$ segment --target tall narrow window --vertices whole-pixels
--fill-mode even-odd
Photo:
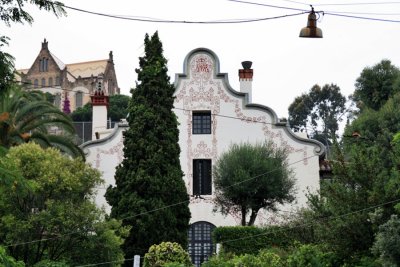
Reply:
[[[60,86],[60,78],[61,77],[57,76],[55,81],[55,85],[58,86]]]
[[[61,102],[61,96],[59,93],[55,95],[54,98],[54,105],[58,108],[60,108]]]
[[[192,116],[193,129],[192,130],[193,134],[211,134],[211,112],[209,111],[193,111]]]
[[[43,70],[43,61],[41,58],[39,61],[39,72],[42,72]]]
[[[46,82],[45,78],[42,78],[41,81],[41,86],[44,87],[45,87],[46,83]]]
[[[34,82],[34,88],[38,88],[38,79],[35,79]]]
[[[214,248],[211,237],[212,230],[216,227],[212,224],[207,222],[197,222],[192,224],[191,223],[188,233],[188,251],[191,258],[192,262],[196,267],[200,267],[202,263],[208,259],[212,255]]]
[[[79,91],[77,93],[76,91],[75,98],[75,104],[76,108],[82,107],[83,105],[83,93]]]
[[[50,87],[53,86],[53,78],[50,77],[48,80],[48,84]]]
[[[211,195],[212,191],[211,163],[211,159],[194,159],[193,162],[193,195]]]
[[[46,58],[43,59],[44,63],[44,71],[47,72],[48,70],[48,59]]]

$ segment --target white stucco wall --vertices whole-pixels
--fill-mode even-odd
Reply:
[[[280,208],[285,214],[298,208],[306,203],[305,193],[308,189],[315,190],[319,188],[319,156],[323,149],[320,143],[302,138],[292,132],[284,123],[280,123],[274,111],[265,106],[254,104],[248,104],[248,96],[231,88],[228,82],[227,75],[219,73],[219,62],[217,57],[211,50],[200,48],[189,53],[184,62],[184,73],[176,75],[175,110],[179,123],[179,142],[181,149],[180,159],[182,169],[185,175],[184,179],[189,195],[192,195],[192,165],[193,159],[211,159],[214,164],[219,155],[227,150],[232,143],[249,142],[253,143],[271,140],[279,147],[285,147],[290,151],[288,161],[295,174],[297,182],[297,202]],[[100,206],[106,203],[102,195],[109,184],[114,184],[115,167],[121,162],[123,157],[122,146],[122,131],[128,126],[124,125],[114,131],[109,137],[84,144],[83,147],[88,154],[87,161],[102,172],[106,182],[104,189],[100,189],[96,201]],[[202,196],[202,198],[191,197],[189,206],[192,214],[191,222],[206,221],[218,226],[240,224],[240,217],[237,213],[226,216],[213,212],[212,196]],[[212,134],[192,135],[192,110],[210,110],[212,115]],[[261,213],[258,217],[257,224],[264,224],[279,221],[279,218],[267,213]]]
[[[95,199],[95,203],[100,207],[104,207],[108,214],[111,210],[104,196],[105,192],[109,185],[115,185],[114,177],[116,168],[123,160],[123,131],[127,130],[128,124],[120,122],[108,137],[101,139],[88,142],[82,145],[86,158],[86,162],[101,172],[104,184],[97,188],[97,193]]]

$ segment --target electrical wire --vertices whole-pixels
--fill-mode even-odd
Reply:
[[[143,22],[164,23],[187,24],[229,24],[244,23],[264,21],[269,20],[282,18],[300,15],[304,14],[304,12],[297,13],[264,18],[246,19],[225,20],[203,21],[195,21],[177,20],[155,19],[148,19],[143,17],[125,16],[114,15],[103,13],[86,10],[69,6],[63,5],[65,8],[85,13],[106,17],[118,19],[136,21]],[[303,11],[299,9],[290,9],[292,10]],[[308,14],[308,10],[303,10],[306,11]]]
[[[323,14],[328,15],[343,17],[357,19],[368,20],[384,22],[400,23],[400,20],[383,19],[379,18],[363,17],[359,16],[355,16],[343,14],[337,13],[326,12]]]
[[[363,212],[377,208],[383,206],[400,202],[400,199],[396,199],[391,201],[390,201],[372,206],[357,210],[342,214],[334,216],[329,216],[317,219],[313,222],[297,225],[287,228],[276,230],[271,231],[264,233],[262,233],[245,237],[227,240],[223,242],[221,242],[221,244],[241,240],[247,239],[260,236],[271,234],[271,233],[282,232],[289,230],[291,230],[297,228],[308,227],[321,222],[336,219]]]
[[[385,5],[400,4],[400,1],[394,1],[390,2],[368,2],[350,3],[331,3],[317,4],[312,5],[314,6],[354,6],[371,5]]]

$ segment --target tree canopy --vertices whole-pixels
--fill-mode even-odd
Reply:
[[[172,110],[174,101],[173,93],[175,89],[168,76],[167,61],[163,55],[163,48],[157,32],[151,37],[146,33],[145,40],[145,55],[139,58],[138,80],[136,88],[131,90],[132,96],[129,106],[129,114],[128,119],[129,129],[124,132],[124,160],[117,168],[115,178],[116,186],[107,188],[106,198],[111,207],[111,216],[123,220],[124,225],[131,225],[132,229],[123,246],[126,256],[144,255],[150,246],[164,241],[177,242],[183,247],[187,247],[187,233],[189,226],[190,212],[188,207],[189,199],[183,179],[183,175],[180,164],[180,148],[178,142],[179,135],[177,118]]]
[[[1,162],[9,169],[17,171],[23,177],[26,184],[22,186],[16,181],[9,185],[0,186],[0,245],[7,246],[10,255],[30,266],[43,260],[64,261],[72,265],[76,265],[101,261],[118,260],[123,259],[123,254],[119,247],[123,241],[122,237],[128,230],[122,227],[120,222],[114,220],[104,221],[104,212],[95,206],[91,199],[94,195],[95,187],[102,183],[99,172],[86,164],[80,159],[71,159],[62,155],[55,148],[42,149],[38,144],[28,143],[10,149],[6,156],[1,158]]]
[[[220,156],[214,167],[213,172],[215,191],[215,200],[216,208],[225,214],[232,212],[240,214],[242,219],[242,225],[253,225],[260,209],[266,209],[270,211],[275,211],[277,204],[289,203],[294,200],[294,189],[295,181],[292,172],[288,167],[287,160],[287,151],[281,148],[276,148],[272,142],[265,142],[267,143],[253,145],[248,143],[236,144],[231,145],[228,151],[220,155]]]
[[[353,98],[357,105],[360,109],[369,108],[376,110],[379,110],[391,96],[400,91],[400,70],[392,64],[390,60],[384,60],[371,67],[367,67],[363,69],[360,75],[357,79],[355,85],[356,88],[354,93]]]
[[[117,122],[121,120],[126,118],[128,114],[128,105],[130,100],[130,96],[119,94],[115,95],[109,96],[109,103],[108,116],[113,122],[117,121]],[[82,107],[80,107],[70,114],[72,120],[76,122],[79,121],[92,121],[92,107],[91,103],[87,103]]]
[[[14,86],[7,91],[0,100],[0,145],[7,148],[27,142],[35,142],[39,144],[43,147],[47,147],[51,146],[56,147],[63,152],[75,157],[81,156],[84,159],[83,152],[74,142],[75,129],[70,118],[46,100],[44,94],[38,91],[24,91]],[[58,130],[63,132],[63,135],[51,132],[51,127],[57,127]]]
[[[326,144],[328,139],[331,144],[333,138],[336,137],[339,126],[339,122],[343,120],[346,109],[346,98],[342,95],[338,86],[334,84],[325,84],[322,88],[318,85],[313,86],[308,93],[305,93],[295,99],[289,107],[289,124],[292,129],[296,131],[305,131],[310,137],[318,140],[325,144]]]
[[[27,3],[37,6],[41,10],[49,11],[58,17],[66,15],[66,13],[63,7],[64,6],[61,2],[49,0],[0,0],[0,18],[8,27],[13,23],[22,23],[26,22],[30,24],[35,20],[33,18],[24,8]]]

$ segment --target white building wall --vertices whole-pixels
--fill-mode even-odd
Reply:
[[[248,104],[247,95],[233,90],[228,83],[227,75],[219,73],[219,62],[217,57],[211,50],[200,48],[189,53],[184,62],[184,73],[176,75],[175,110],[179,123],[179,142],[181,149],[180,159],[186,185],[189,195],[192,195],[193,159],[211,159],[214,165],[220,154],[228,150],[230,145],[234,143],[247,142],[255,143],[271,140],[279,147],[285,147],[290,151],[288,161],[295,174],[297,182],[297,199],[295,203],[280,208],[285,215],[306,204],[306,198],[305,194],[308,189],[315,190],[319,188],[319,156],[324,150],[319,142],[302,138],[294,134],[284,123],[280,123],[274,111],[265,106],[254,104]],[[107,187],[114,184],[115,167],[122,161],[123,155],[122,131],[127,128],[127,124],[115,130],[108,138],[89,142],[82,146],[88,154],[87,161],[102,172],[106,182],[104,190],[99,190],[96,200],[100,206],[106,203],[102,195]],[[232,225],[240,225],[240,214],[231,214],[227,216],[213,212],[212,196],[205,195],[200,198],[191,196],[189,205],[192,215],[191,222],[206,221],[217,226]],[[192,110],[210,110],[212,115],[212,127],[211,134],[192,135]],[[278,222],[279,218],[273,215],[260,212],[256,223],[261,224]]]
[[[302,139],[292,133],[284,123],[279,123],[276,114],[270,109],[264,106],[255,104],[248,104],[248,99],[245,94],[234,91],[228,84],[227,76],[219,74],[219,62],[214,53],[206,49],[199,49],[191,52],[185,60],[184,69],[185,74],[177,75],[175,108],[179,122],[181,154],[181,166],[185,175],[185,181],[189,194],[192,194],[193,165],[193,159],[212,159],[213,165],[221,153],[227,151],[232,143],[248,142],[253,143],[271,140],[279,147],[285,147],[290,151],[288,161],[295,174],[297,181],[297,200],[293,205],[282,207],[281,210],[292,211],[306,204],[306,198],[305,194],[308,189],[315,190],[319,188],[319,155],[322,150],[321,146],[317,143]],[[191,223],[198,221],[208,221],[218,226],[240,224],[240,214],[231,214],[225,217],[218,213],[213,214],[212,196],[201,196],[205,199],[191,197],[190,207],[192,214]],[[199,111],[210,110],[212,115],[212,129],[211,134],[192,134],[192,110]],[[280,219],[270,214],[260,214],[257,223],[261,224],[275,222]]]

